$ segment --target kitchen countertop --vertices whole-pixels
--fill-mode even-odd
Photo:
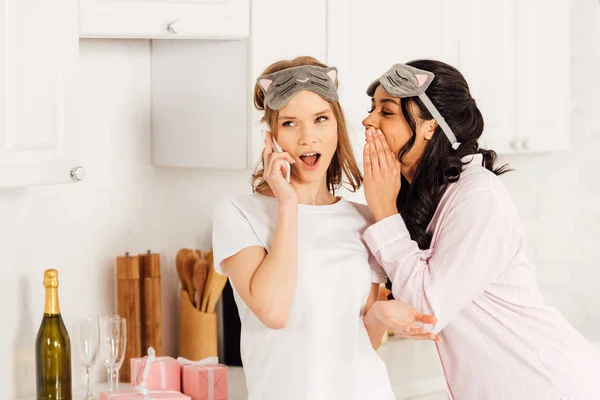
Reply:
[[[386,344],[382,345],[378,352],[387,365],[393,390],[396,395],[397,400],[447,400],[445,381],[433,343],[424,341],[415,341],[391,338]],[[242,367],[229,367],[228,375],[229,391],[229,400],[246,400],[246,389],[244,373]],[[99,399],[99,392],[108,390],[108,383],[100,383],[92,385],[93,393]],[[85,387],[74,388],[73,398],[84,398]],[[130,388],[129,383],[121,383],[118,387],[122,390]],[[600,355],[600,340],[593,343]],[[34,400],[35,396],[29,396],[18,400]]]
[[[446,393],[446,383],[434,344],[428,341],[415,341],[407,339],[390,338],[387,343],[379,348],[378,353],[386,364],[393,390],[398,400],[409,399],[440,392]]]
[[[382,345],[378,352],[386,363],[394,391],[398,400],[412,399],[419,400],[438,400],[438,398],[427,396],[434,393],[445,392],[445,383],[433,344],[429,342],[390,338],[386,344]],[[243,368],[230,366],[228,370],[229,400],[246,400],[247,393]],[[99,399],[99,393],[108,390],[108,383],[98,383],[92,385],[92,393]],[[73,399],[85,397],[85,387],[75,387],[73,393]],[[119,384],[120,391],[128,389],[132,386],[125,381]],[[34,396],[18,399],[21,400],[35,400]],[[439,399],[446,399],[445,395]]]

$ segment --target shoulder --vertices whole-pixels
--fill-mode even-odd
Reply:
[[[274,200],[258,194],[239,194],[235,195],[226,195],[221,197],[217,202],[214,213],[217,216],[222,213],[227,214],[234,212],[241,212],[244,214],[248,213],[253,214],[259,208],[268,206],[268,200]]]
[[[231,210],[232,209],[237,208],[238,204],[245,202],[245,197],[249,195],[225,195],[220,197],[216,204],[215,211]]]
[[[507,191],[501,179],[491,171],[482,166],[480,155],[471,156],[471,161],[466,156],[463,161],[468,162],[463,166],[463,170],[458,181],[451,185],[447,190],[460,193],[462,196],[483,195],[488,195],[494,197],[503,197],[507,195]]]
[[[357,218],[361,218],[370,225],[370,224],[374,223],[374,219],[371,212],[366,204],[359,203],[351,201],[345,200],[349,207],[349,208],[355,212]]]
[[[453,209],[458,210],[463,209],[470,214],[498,212],[512,214],[516,212],[511,198],[501,178],[481,165],[481,156],[475,155],[472,160],[463,166],[463,170],[458,181],[449,186],[440,203],[443,208]],[[462,161],[470,161],[466,156]]]

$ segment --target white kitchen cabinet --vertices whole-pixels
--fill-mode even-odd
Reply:
[[[327,50],[329,63],[340,67],[340,101],[345,110],[356,153],[360,162],[364,130],[361,123],[370,107],[370,100],[364,92],[368,84],[395,63],[422,58],[438,59],[455,66],[465,75],[484,117],[485,125],[482,147],[491,147],[501,154],[551,151],[565,149],[569,147],[570,117],[569,26],[571,0],[507,0],[499,2],[483,2],[475,0],[430,0],[409,4],[392,0],[372,0],[368,2],[329,0],[327,16]]]
[[[82,37],[135,38],[201,38],[205,39],[244,38],[249,35],[249,0],[79,0],[79,32]]]
[[[0,19],[4,22],[0,28],[0,187],[74,182],[83,178],[84,170],[77,165],[76,120],[78,60],[77,0],[0,0]]]
[[[571,75],[570,66],[571,62],[570,49],[571,32],[570,30],[571,0],[528,0],[517,2],[517,33],[516,96],[517,100],[516,115],[516,126],[517,140],[511,143],[511,149],[517,152],[544,152],[568,149],[570,145],[570,135],[571,95],[570,91]]]
[[[500,153],[505,153],[511,150],[510,144],[516,140],[516,72],[517,59],[516,48],[516,40],[517,0],[504,0],[500,2],[484,2],[476,0],[459,0],[458,2],[462,23],[460,24],[459,37],[460,46],[458,66],[469,84],[471,93],[484,117],[484,133],[480,145],[485,148],[491,148]]]
[[[247,40],[217,41],[193,40],[159,40],[152,42],[152,161],[155,166],[182,167],[210,169],[245,169],[247,165],[248,131],[248,111],[249,95],[247,89],[248,75],[247,70]]]
[[[570,0],[529,0],[525,1],[509,0],[493,3],[470,0],[460,0],[463,20],[461,24],[459,69],[465,74],[484,117],[485,128],[482,146],[494,149],[500,154],[513,154],[564,150],[569,147],[571,109],[570,104]]]
[[[361,123],[370,109],[370,100],[365,92],[367,85],[395,63],[424,58],[438,59],[455,66],[465,75],[484,117],[485,125],[482,147],[491,148],[502,154],[562,150],[569,146],[569,75],[569,0],[538,0],[490,2],[471,0],[426,0],[413,4],[391,0],[350,1],[340,0],[310,0],[299,3],[293,0],[253,0],[250,5],[251,25],[246,49],[223,40],[209,44],[198,41],[198,50],[187,68],[185,58],[168,51],[191,50],[194,41],[182,45],[168,40],[154,47],[153,58],[163,58],[153,62],[153,76],[160,77],[161,83],[154,82],[153,136],[154,140],[153,152],[155,165],[190,166],[201,168],[254,168],[263,149],[264,129],[259,122],[262,113],[254,109],[252,99],[255,80],[271,62],[303,55],[311,55],[339,69],[340,101],[344,109],[357,161],[361,163],[364,129]],[[194,151],[199,148],[212,150],[214,155],[199,157]],[[163,114],[176,104],[180,106],[169,116]],[[229,89],[228,100],[219,94]],[[192,87],[196,88],[194,96],[188,96]],[[222,51],[212,45],[224,47]],[[240,77],[246,82],[243,88]]]
[[[254,109],[253,102],[254,82],[267,66],[276,61],[310,54],[326,63],[326,0],[310,0],[300,3],[293,0],[254,0],[252,4],[252,30],[250,40],[225,41],[185,40],[170,40],[152,41],[152,159],[155,166],[186,167],[209,169],[254,169],[261,156],[264,143],[263,128],[260,123],[262,113]]]
[[[371,100],[366,94],[367,86],[395,63],[404,62],[421,58],[434,58],[456,65],[458,57],[458,21],[457,11],[452,1],[442,0],[425,0],[417,2],[400,2],[396,0],[377,0],[363,1],[329,0],[327,14],[327,47],[329,64],[339,66],[340,102],[345,112],[357,160],[361,163],[364,138],[364,129],[361,121],[366,117],[371,106]]]

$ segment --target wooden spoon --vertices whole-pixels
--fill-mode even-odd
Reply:
[[[226,284],[228,279],[227,276],[221,275],[215,272],[214,272],[213,276],[213,280],[210,292],[206,309],[206,313],[212,313],[215,311],[216,305]]]
[[[187,291],[188,291],[187,284],[184,277],[183,272],[183,263],[187,255],[190,250],[185,248],[181,248],[177,253],[175,261],[177,274],[181,283],[182,288]]]
[[[218,300],[227,281],[227,276],[224,276],[217,273],[214,268],[214,263],[213,253],[212,249],[204,256],[207,261],[209,270],[201,305],[201,311],[210,313],[214,312],[215,307]]]
[[[196,308],[200,310],[200,305],[202,301],[203,294],[208,274],[208,262],[204,259],[200,259],[196,261],[194,266],[193,277],[193,283],[196,294],[194,299],[196,302]]]
[[[182,266],[183,274],[190,300],[191,304],[195,306],[195,294],[193,281],[194,267],[196,261],[197,253],[190,251],[185,258]]]
[[[214,264],[213,251],[212,249],[205,253],[204,257],[207,261],[210,269],[214,269]]]

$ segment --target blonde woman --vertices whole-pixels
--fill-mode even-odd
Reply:
[[[375,323],[366,328],[363,317],[376,301],[379,284],[385,282],[386,276],[367,250],[361,236],[371,222],[367,207],[347,201],[335,195],[345,177],[351,190],[359,189],[362,179],[352,153],[344,116],[337,97],[337,69],[327,67],[310,56],[272,64],[257,81],[254,99],[257,108],[264,111],[263,120],[271,130],[266,137],[262,164],[252,178],[253,194],[227,198],[219,204],[214,214],[213,247],[217,272],[230,276],[242,324],[241,350],[250,400],[360,399],[381,400],[394,399],[385,365],[373,348],[380,345],[385,326]],[[410,308],[405,321],[427,322],[431,319]],[[284,151],[274,152],[273,137]],[[290,182],[285,179],[289,170]]]

